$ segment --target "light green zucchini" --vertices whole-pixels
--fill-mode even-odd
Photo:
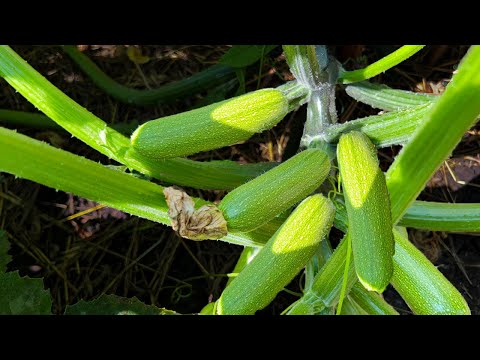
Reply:
[[[341,136],[337,150],[337,156],[348,217],[349,233],[351,237],[354,262],[356,271],[360,281],[366,289],[372,291],[383,292],[390,281],[393,271],[394,238],[393,238],[389,196],[384,175],[380,168],[375,147],[364,133],[353,131]]]
[[[252,180],[238,187],[225,196],[219,205],[219,209],[223,212],[224,217],[227,222],[228,232],[248,232],[260,226],[305,198],[322,184],[330,170],[330,162],[325,152],[318,149],[309,149],[299,153],[283,163]]]
[[[459,292],[431,262],[406,238],[396,229],[393,230],[396,245],[394,259],[394,269],[391,283],[405,301],[409,307],[415,314],[424,315],[470,315],[470,310],[468,304]]]
[[[287,96],[281,91],[276,89],[261,89],[244,95],[189,111],[149,121],[139,127],[131,136],[131,143],[134,149],[143,155],[152,158],[159,159],[185,156],[238,143],[248,139],[254,134],[273,127],[287,114],[289,105]]]
[[[217,302],[217,314],[252,314],[268,305],[283,288],[288,285],[314,254],[319,244],[328,234],[333,222],[335,209],[331,201],[319,193],[303,200],[256,256],[225,289]]]

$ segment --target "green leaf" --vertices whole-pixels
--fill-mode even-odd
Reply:
[[[243,68],[253,64],[258,61],[261,57],[265,55],[275,48],[278,45],[235,45],[230,48],[222,57],[219,62],[220,63],[235,68]]]
[[[125,298],[114,295],[102,295],[95,300],[89,301],[80,300],[78,303],[66,307],[65,315],[179,315],[176,312],[162,308],[159,308],[153,305],[146,305],[135,297],[131,298]]]
[[[11,257],[8,253],[10,246],[6,233],[4,230],[0,229],[0,272],[6,272],[7,266],[10,261],[11,261]]]
[[[39,279],[20,276],[18,271],[5,273],[7,265],[11,260],[11,256],[8,253],[10,246],[5,231],[0,229],[0,271],[2,272],[0,275],[0,315],[47,315],[51,314],[51,300],[49,291],[43,289],[43,280]]]
[[[34,278],[24,277],[20,277],[18,271],[6,273],[0,275],[0,315],[47,315],[51,314],[51,306],[52,306],[50,294],[48,290],[44,290],[43,285],[43,280]]]

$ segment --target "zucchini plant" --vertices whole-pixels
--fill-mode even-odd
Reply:
[[[395,66],[422,49],[424,45],[407,45],[363,69],[346,72],[324,45],[283,45],[285,56],[295,79],[275,88],[261,89],[192,110],[144,122],[129,137],[112,127],[64,94],[7,46],[0,46],[0,76],[46,116],[21,114],[17,117],[65,130],[96,150],[126,167],[127,172],[121,172],[0,126],[0,171],[90,199],[134,215],[173,227],[180,236],[197,241],[218,240],[245,247],[235,267],[236,277],[229,280],[220,296],[201,310],[199,314],[254,314],[268,305],[297,275],[302,274],[303,287],[301,296],[284,310],[285,314],[319,315],[324,314],[399,314],[381,295],[390,283],[415,314],[470,314],[469,306],[460,293],[424,255],[409,242],[405,227],[449,231],[480,231],[480,204],[443,204],[416,200],[429,179],[476,121],[480,111],[480,46],[471,46],[444,93],[439,96],[420,95],[371,83],[369,79]],[[307,117],[297,154],[280,164],[259,164],[241,165],[232,161],[193,161],[185,156],[239,143],[279,123],[288,113],[306,103]],[[161,90],[144,95],[117,87],[71,45],[63,49],[105,90],[124,100],[133,95],[139,105],[149,103]],[[386,112],[381,114],[339,123],[335,105],[335,87],[341,83],[348,96]],[[202,189],[229,190],[228,194],[216,204],[197,197],[189,197],[181,186]],[[403,148],[385,173],[380,169],[377,148],[400,144]],[[206,83],[231,80],[231,72],[222,65],[207,71]],[[346,235],[334,249],[328,237],[332,225]],[[96,303],[109,307],[108,313],[119,310],[119,299],[104,298]],[[174,312],[141,307],[136,299],[134,308],[141,312],[169,314]],[[4,123],[10,116],[14,127],[16,114],[2,113]],[[235,64],[237,51],[230,54],[225,61]],[[81,304],[68,313],[82,313],[85,307]],[[185,85],[190,93],[198,89],[192,82]],[[177,90],[164,91],[170,101]],[[0,291],[9,291],[2,284],[0,278]]]

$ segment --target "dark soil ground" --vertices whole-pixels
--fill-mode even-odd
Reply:
[[[98,207],[93,202],[5,174],[0,174],[0,227],[7,231],[12,247],[13,260],[9,265],[9,270],[19,270],[23,276],[42,277],[52,296],[54,313],[61,314],[67,305],[82,299],[88,300],[105,293],[129,297],[135,296],[147,303],[186,313],[195,313],[220,294],[241,250],[239,246],[214,241],[194,242],[179,238],[170,228],[111,209]],[[16,51],[51,82],[91,112],[110,123],[140,122],[184,111],[195,106],[205,97],[204,93],[170,105],[142,107],[123,104],[111,98],[93,84],[58,46],[13,46]],[[215,63],[229,46],[139,46],[140,51],[150,59],[147,63],[137,65],[128,58],[125,46],[101,45],[81,45],[81,49],[103,70],[119,83],[140,89],[157,87],[189,76]],[[480,247],[476,234],[456,234],[410,230],[410,238],[464,295],[474,314],[480,313]],[[456,65],[467,50],[468,46],[429,46],[406,62],[374,79],[393,87],[415,91],[438,92],[451,77]],[[281,161],[293,155],[297,149],[306,110],[302,106],[273,129],[257,135],[242,144],[190,157],[199,160],[230,159],[242,162]],[[468,167],[459,160],[453,168],[458,180],[468,180],[467,186],[456,183],[443,166],[421,195],[421,199],[453,202],[480,202],[478,163],[470,161]],[[247,90],[277,86],[292,78],[279,47],[266,57],[265,61],[250,68],[246,76]],[[396,46],[331,46],[330,50],[349,70],[362,67],[394,50]],[[112,162],[64,132],[59,132],[23,128],[18,130],[35,138],[44,140],[73,153],[107,164]],[[377,111],[348,97],[338,86],[337,108],[341,122],[378,113]],[[35,112],[35,108],[4,81],[0,79],[0,108]],[[295,279],[287,288],[292,291],[280,293],[272,304],[258,314],[277,314],[298,297],[299,279]],[[474,129],[467,133],[453,155],[457,160],[467,156],[475,157],[480,153],[478,132]],[[403,314],[409,314],[408,309],[396,292],[390,287],[384,297]],[[380,156],[384,170],[388,168],[399,147],[381,149]],[[225,192],[188,189],[191,193],[213,201],[220,200]],[[77,215],[88,209],[85,215]]]

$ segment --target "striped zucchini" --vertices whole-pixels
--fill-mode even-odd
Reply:
[[[302,201],[256,256],[225,289],[217,302],[217,314],[252,314],[268,305],[275,297],[298,273],[307,263],[314,254],[319,244],[328,234],[333,222],[335,209],[331,201],[320,194],[316,194]]]
[[[238,143],[248,139],[254,134],[273,127],[288,113],[288,99],[279,89],[263,89],[240,96],[193,110],[149,121],[139,127],[131,136],[131,143],[134,149],[145,156],[158,159],[189,155]]]
[[[364,133],[353,131],[341,136],[337,150],[337,154],[349,223],[349,233],[351,237],[354,262],[358,278],[367,290],[383,292],[390,281],[393,271],[394,238],[393,238],[389,196],[384,175],[380,168],[375,147]]]
[[[264,224],[306,197],[323,183],[330,170],[330,162],[326,153],[318,149],[309,149],[299,153],[283,163],[252,180],[231,191],[219,204],[219,208],[223,213],[229,232],[248,232]]]
[[[465,300],[459,292],[431,262],[406,238],[395,228],[393,232],[395,239],[394,269],[391,283],[405,301],[409,307],[415,314],[424,315],[470,315],[470,310]]]

